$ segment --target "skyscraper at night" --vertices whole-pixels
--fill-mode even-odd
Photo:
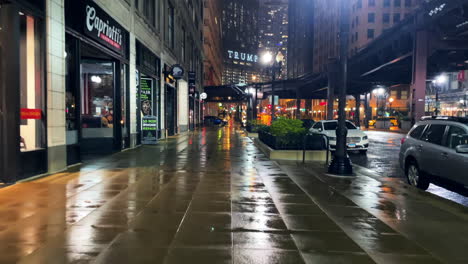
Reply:
[[[223,57],[224,63],[223,80],[223,84],[228,84],[249,83],[255,81],[259,81],[259,64],[260,60],[258,52],[259,39],[258,34],[258,16],[259,4],[257,0],[225,0],[223,4],[223,15],[222,19],[223,35]]]
[[[282,70],[281,78],[286,76],[287,68],[287,58],[288,36],[288,0],[260,0],[259,5],[259,53],[262,54],[269,52],[274,55],[280,52],[284,55]]]

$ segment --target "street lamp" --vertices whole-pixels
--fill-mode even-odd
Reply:
[[[381,105],[384,104],[385,104],[386,90],[385,88],[381,87],[375,89],[371,92],[376,96],[377,100],[377,109],[381,108],[380,107],[384,108],[385,107]],[[377,115],[380,116],[378,113],[378,111],[377,110]],[[382,102],[383,100],[383,104]]]
[[[338,121],[338,125],[336,131],[336,151],[328,170],[331,173],[339,175],[349,175],[353,173],[353,168],[347,152],[347,141],[346,114],[345,110],[346,104],[347,77],[348,59],[349,35],[350,26],[349,24],[350,16],[350,8],[351,6],[347,0],[341,0],[341,11],[340,32],[339,36],[340,42],[340,62],[341,84],[338,95],[339,101],[338,111],[339,116]]]
[[[448,80],[448,79],[447,75],[443,74],[438,75],[433,81],[434,86],[435,84],[436,99],[435,97],[436,104],[434,112],[435,116],[438,116],[440,112],[440,108],[439,95],[440,89]]]
[[[262,56],[261,60],[263,64],[267,66],[267,71],[271,71],[271,93],[272,101],[271,106],[272,104],[271,113],[271,119],[272,123],[275,118],[275,95],[274,84],[276,77],[276,72],[280,73],[281,71],[282,63],[284,58],[283,54],[279,51],[276,53],[275,60],[273,60],[273,55],[271,52],[267,51]]]

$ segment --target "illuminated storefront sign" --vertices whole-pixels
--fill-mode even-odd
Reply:
[[[257,63],[259,58],[257,55],[240,52],[231,50],[228,50],[228,55],[229,59],[233,59],[243,61],[249,62],[253,62]]]
[[[40,109],[33,109],[21,108],[20,113],[20,117],[22,120],[33,119],[42,119],[42,110]]]

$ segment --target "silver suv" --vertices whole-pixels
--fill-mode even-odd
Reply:
[[[442,181],[468,187],[468,118],[444,117],[425,117],[413,127],[406,137],[402,139],[402,143],[399,156],[400,167],[405,171],[409,184],[417,187],[421,189],[426,190],[431,182],[442,180]]]

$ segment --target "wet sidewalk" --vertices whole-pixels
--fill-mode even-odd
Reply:
[[[91,162],[74,172],[62,173],[38,180],[14,185],[0,190],[0,263],[263,263],[267,264],[282,263],[468,263],[468,253],[464,249],[468,243],[467,211],[403,185],[395,180],[377,181],[369,171],[358,171],[358,178],[336,178],[325,175],[322,166],[314,164],[305,168],[293,163],[275,163],[265,158],[248,138],[235,129],[226,127],[218,130],[206,130],[160,142],[159,146],[145,146]]]

